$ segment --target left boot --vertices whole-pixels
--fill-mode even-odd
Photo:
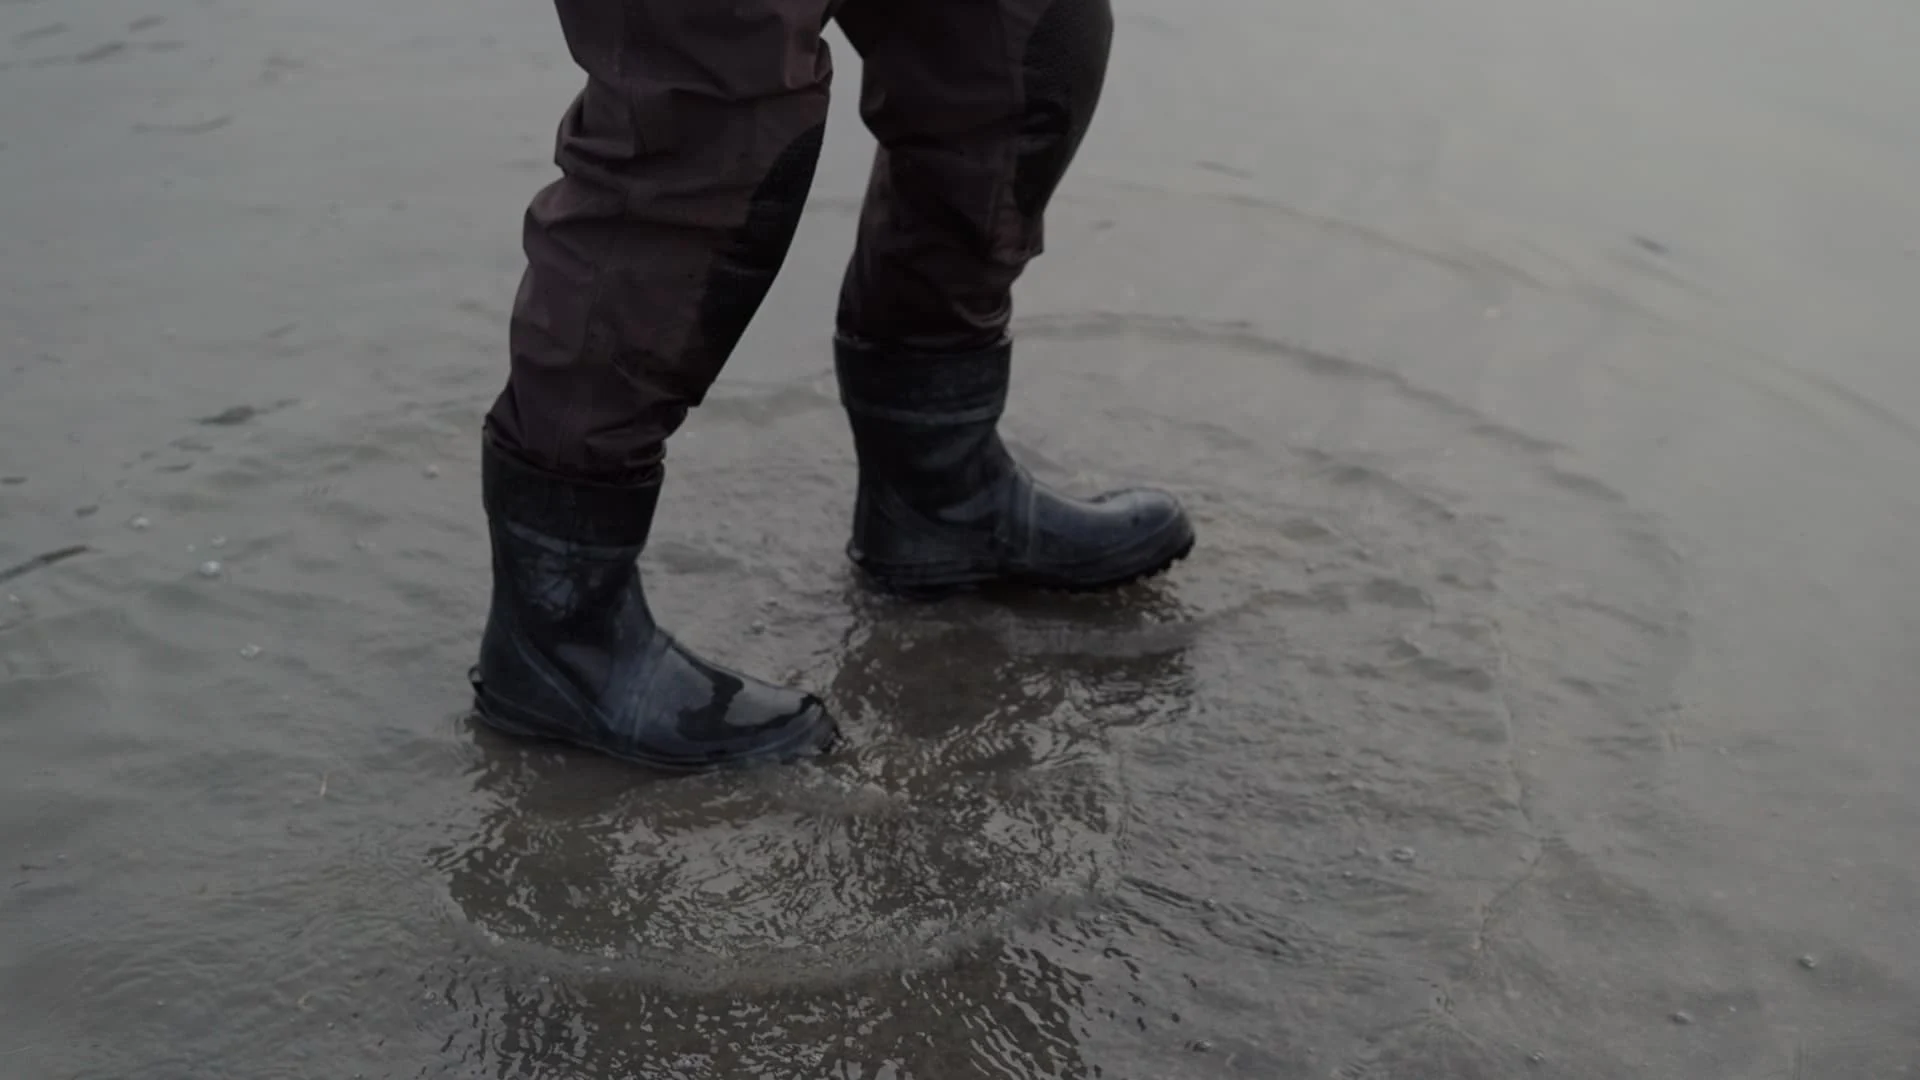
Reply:
[[[842,336],[836,342],[836,366],[843,405],[849,414],[859,466],[859,482],[849,556],[873,583],[889,591],[925,596],[996,583],[1081,591],[1117,586],[1162,572],[1192,550],[1195,533],[1176,498],[1157,490],[1127,489],[1080,501],[1041,485],[1011,457],[997,433],[1010,378],[1010,342],[969,353],[929,354],[873,346]]]

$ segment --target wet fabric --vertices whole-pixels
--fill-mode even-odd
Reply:
[[[901,347],[903,355],[980,350],[1004,337],[1013,284],[1043,246],[1044,211],[1088,127],[1104,80],[1113,26],[1108,0],[747,0],[720,6],[693,0],[555,0],[569,49],[589,79],[560,122],[555,155],[564,176],[535,195],[524,219],[525,267],[510,331],[511,375],[488,420],[495,439],[528,462],[557,472],[604,479],[636,479],[656,471],[664,443],[716,379],[780,269],[802,214],[824,134],[833,64],[821,31],[836,20],[865,63],[860,112],[879,144],[836,316],[838,331],[854,340]]]

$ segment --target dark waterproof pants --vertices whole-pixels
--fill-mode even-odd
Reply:
[[[646,478],[658,467],[664,442],[707,393],[783,263],[807,199],[827,115],[831,62],[821,30],[835,20],[864,60],[861,114],[880,145],[837,313],[840,331],[870,342],[923,351],[969,350],[998,342],[1010,318],[1010,289],[1027,262],[1042,250],[1042,214],[1087,128],[1104,79],[1112,29],[1109,0],[555,0],[567,43],[589,81],[560,124],[555,155],[564,176],[535,196],[525,220],[526,267],[511,323],[511,376],[489,419],[495,438],[531,463],[561,473],[616,482]]]

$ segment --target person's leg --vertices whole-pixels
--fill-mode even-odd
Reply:
[[[536,195],[525,218],[527,264],[511,318],[511,378],[486,421],[482,485],[494,546],[494,595],[474,677],[480,718],[507,731],[558,738],[673,769],[804,754],[831,739],[832,725],[815,699],[714,666],[680,647],[652,621],[635,567],[659,497],[664,442],[708,391],[783,263],[810,186],[827,111],[830,59],[820,36],[831,0],[555,0],[569,48],[589,80],[560,125],[555,156],[563,177]]]
[[[555,0],[570,51],[589,81],[560,123],[555,157],[564,175],[535,196],[524,220],[525,267],[510,328],[511,376],[488,421],[497,440],[527,462],[553,471],[623,481],[650,476],[663,457],[663,442],[703,398],[765,296],[785,257],[808,194],[827,116],[831,58],[820,36],[831,0],[745,0],[716,6],[701,0]]]
[[[1104,82],[1113,25],[1108,0],[848,0],[838,19],[866,63],[862,114],[879,142],[856,244],[844,281],[837,320],[836,365],[862,471],[849,554],[879,585],[910,591],[937,591],[999,580],[1076,589],[1114,585],[1161,571],[1192,549],[1193,531],[1177,500],[1161,492],[1131,489],[1087,501],[1066,498],[1038,484],[1008,455],[996,432],[1009,380],[1011,289],[1028,263],[1042,251],[1044,214],[1091,121]]]

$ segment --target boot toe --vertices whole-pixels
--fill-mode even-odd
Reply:
[[[1149,488],[1134,488],[1110,493],[1102,500],[1127,513],[1127,532],[1134,536],[1157,536],[1164,534],[1191,533],[1191,527],[1183,506],[1175,496],[1162,490]]]
[[[820,756],[831,750],[839,738],[838,725],[824,703],[815,695],[766,684],[759,684],[753,701],[736,704],[730,721],[741,726],[739,736],[723,742],[720,757],[727,764],[783,764]]]
[[[1115,534],[1115,554],[1136,567],[1139,574],[1156,573],[1190,552],[1194,542],[1193,528],[1182,504],[1174,495],[1158,489],[1138,488],[1116,493],[1125,508],[1126,525]]]
[[[1195,537],[1182,505],[1170,494],[1155,489],[1133,488],[1105,493],[1083,503],[1047,492],[1034,521],[1038,536],[1029,573],[1046,583],[1076,591],[1116,586],[1163,571],[1190,551]]]
[[[780,704],[763,698],[752,703],[736,703],[723,721],[683,716],[669,728],[666,724],[619,739],[616,747],[605,747],[615,755],[669,772],[695,772],[793,763],[823,756],[839,743],[838,725],[823,703],[810,695],[798,695]]]
[[[624,707],[620,733],[632,756],[675,771],[793,761],[811,757],[831,747],[838,729],[822,700],[810,693],[765,682],[699,656],[669,638],[639,697]]]

